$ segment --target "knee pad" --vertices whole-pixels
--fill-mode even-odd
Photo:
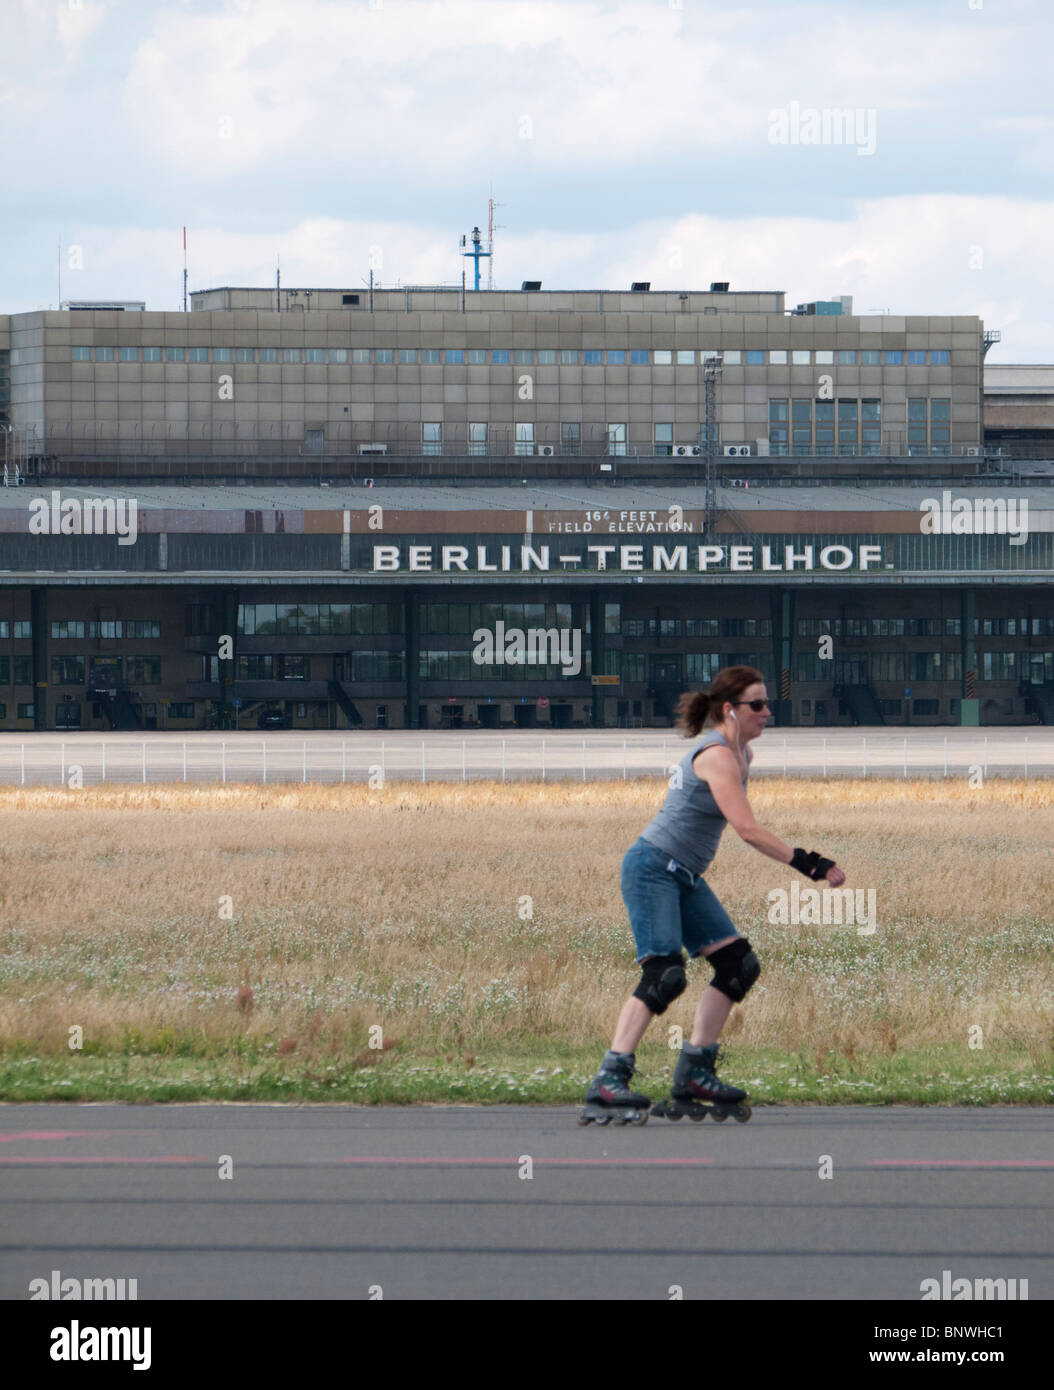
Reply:
[[[741,1002],[760,974],[760,964],[747,939],[743,938],[723,947],[708,958],[715,972],[710,985],[734,1002]]]
[[[687,986],[683,954],[650,957],[642,963],[642,978],[633,995],[643,1001],[652,1013],[661,1015],[675,999],[683,993]]]

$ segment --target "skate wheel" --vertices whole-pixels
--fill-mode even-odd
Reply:
[[[644,1126],[648,1120],[648,1110],[643,1110],[634,1114],[629,1122],[636,1127]]]
[[[749,1105],[742,1104],[737,1107],[734,1118],[739,1122],[744,1123],[751,1119],[752,1111]]]
[[[713,1117],[716,1122],[724,1122],[728,1117],[727,1112],[717,1111],[713,1111]]]
[[[694,1122],[702,1122],[706,1117],[706,1110],[699,1112],[692,1111],[691,1118]]]
[[[587,1114],[583,1111],[578,1114],[577,1119],[578,1126],[587,1126],[593,1122],[593,1117]]]
[[[626,1115],[621,1113],[614,1117],[616,1125],[625,1126],[629,1121],[629,1117]]]
[[[680,1111],[672,1109],[667,1109],[665,1112],[666,1118],[672,1121],[678,1121],[683,1117]]]
[[[604,1115],[596,1118],[595,1123],[600,1126],[605,1126],[611,1123],[612,1116],[608,1115]]]

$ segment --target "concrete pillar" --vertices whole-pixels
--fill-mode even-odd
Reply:
[[[960,720],[962,726],[978,726],[980,702],[977,693],[978,675],[976,646],[974,637],[975,595],[973,588],[965,587],[960,592],[962,677],[961,681]]]
[[[48,673],[47,664],[48,629],[48,614],[47,589],[40,587],[30,589],[32,646],[31,651],[31,663],[33,690],[34,730],[46,730]]]
[[[419,591],[411,589],[404,592],[404,618],[406,665],[405,687],[407,711],[407,728],[419,728],[420,681],[419,676],[420,628],[420,608]]]

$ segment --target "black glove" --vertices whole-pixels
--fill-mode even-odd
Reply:
[[[825,880],[829,870],[835,866],[835,861],[821,857],[817,852],[807,852],[800,848],[795,848],[790,865],[808,878],[814,881]]]

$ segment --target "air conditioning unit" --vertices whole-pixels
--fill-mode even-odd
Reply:
[[[389,447],[385,444],[366,444],[359,446],[359,455],[386,455]]]
[[[553,457],[555,454],[555,446],[547,445],[538,445],[536,448],[536,452],[537,456],[546,457]]]
[[[701,450],[699,446],[695,445],[673,445],[673,457],[695,457],[700,456]]]
[[[725,446],[723,451],[725,456],[734,457],[750,457],[752,452],[750,445],[731,445]]]
[[[966,456],[971,457],[977,457],[981,456],[982,450],[978,447],[966,447],[963,451]]]

